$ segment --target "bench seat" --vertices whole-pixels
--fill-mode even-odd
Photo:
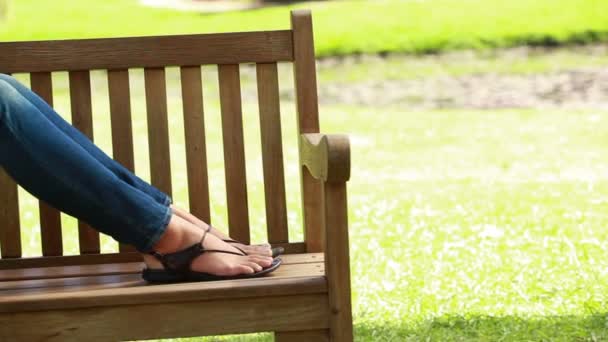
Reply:
[[[284,263],[278,270],[265,277],[243,280],[150,285],[141,279],[142,262],[73,266],[63,266],[0,270],[0,330],[27,324],[28,329],[13,329],[15,340],[22,340],[80,338],[79,330],[83,330],[83,336],[90,336],[90,329],[95,329],[99,338],[142,338],[142,334],[157,337],[174,336],[177,331],[191,331],[188,335],[197,336],[197,331],[208,333],[222,334],[249,331],[257,331],[271,320],[268,330],[277,330],[276,317],[283,317],[285,331],[309,329],[326,329],[328,320],[327,307],[327,285],[323,253],[283,255]],[[189,315],[201,316],[200,326],[196,326],[191,319],[178,319]],[[215,318],[224,317],[223,312],[234,318],[234,322],[221,322]],[[0,332],[4,336],[9,336],[12,332]],[[179,310],[172,310],[179,302]],[[101,314],[104,319],[94,319]],[[120,319],[127,314],[128,320]]]

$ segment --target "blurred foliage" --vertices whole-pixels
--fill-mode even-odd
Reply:
[[[553,45],[602,41],[608,40],[608,1],[600,0],[492,0],[449,0],[415,1],[388,0],[378,1],[351,0],[316,2],[301,2],[294,5],[276,6],[255,10],[202,15],[195,13],[143,7],[136,0],[109,0],[92,2],[76,0],[20,0],[13,3],[8,27],[0,36],[0,40],[24,40],[169,34],[274,29],[284,29],[290,27],[288,11],[295,8],[309,8],[313,10],[317,52],[320,56],[392,52],[424,53],[455,49],[473,48],[479,49],[520,45]]]
[[[8,1],[10,0],[0,0],[0,21],[4,20],[7,15],[8,9]]]

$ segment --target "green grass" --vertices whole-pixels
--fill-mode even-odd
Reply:
[[[289,28],[288,10],[295,8],[311,8],[313,12],[318,54],[322,56],[359,53],[396,52],[420,53],[469,48],[507,47],[524,44],[550,45],[608,40],[608,2],[600,0],[515,0],[507,1],[461,0],[401,1],[394,0],[306,2],[293,6],[281,6],[249,11],[204,15],[141,7],[136,0],[109,0],[93,2],[72,0],[41,1],[37,0],[12,1],[8,20],[0,34],[0,40],[28,40],[191,33]]]

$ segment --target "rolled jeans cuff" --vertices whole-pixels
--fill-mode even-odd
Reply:
[[[155,231],[152,235],[150,235],[142,245],[137,247],[138,250],[143,253],[148,253],[152,251],[154,246],[160,239],[165,232],[173,214],[173,210],[169,205],[165,208],[167,208],[163,218],[161,226],[157,229]],[[171,198],[167,195],[167,200],[171,203]]]

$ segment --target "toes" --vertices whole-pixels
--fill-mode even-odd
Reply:
[[[245,265],[251,268],[257,272],[262,270],[263,268],[262,266],[254,262],[247,262]]]
[[[232,266],[230,270],[230,275],[251,274],[256,272],[254,267],[252,266],[256,264],[250,263],[244,263],[244,264]]]
[[[267,267],[271,265],[273,260],[271,257],[258,256],[252,255],[253,256],[249,256],[249,261],[252,262],[253,262],[263,267]]]

